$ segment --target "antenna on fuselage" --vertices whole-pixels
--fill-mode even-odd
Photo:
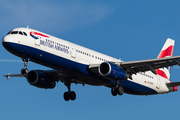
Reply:
[[[29,28],[29,25],[26,27]]]

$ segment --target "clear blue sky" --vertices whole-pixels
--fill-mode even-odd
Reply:
[[[25,27],[28,25],[32,28],[72,42],[89,48],[126,61],[140,60],[147,59],[156,58],[159,52],[167,38],[171,38],[176,40],[175,46],[174,55],[180,55],[180,0],[104,0],[93,0],[89,1],[81,0],[67,0],[69,1],[57,0],[1,0],[0,3],[0,39],[10,30],[17,27]],[[0,45],[0,116],[0,120],[85,120],[102,120],[125,119],[129,120],[136,119],[136,120],[143,119],[149,120],[156,119],[166,120],[173,119],[179,119],[180,103],[180,91],[163,95],[145,96],[137,96],[125,94],[122,96],[113,97],[110,92],[110,88],[85,85],[85,88],[81,85],[72,85],[72,90],[76,91],[77,99],[74,101],[65,102],[63,98],[63,93],[68,90],[63,84],[59,82],[55,89],[47,90],[34,87],[29,85],[25,78],[12,78],[8,81],[2,76],[6,73],[20,73],[21,68],[23,68],[23,62],[5,62],[2,60],[21,60],[21,59],[11,54],[5,50],[1,44]],[[180,81],[180,70],[178,66],[175,66],[171,72],[171,81]],[[28,65],[29,70],[41,69],[45,70],[50,69],[30,62]]]

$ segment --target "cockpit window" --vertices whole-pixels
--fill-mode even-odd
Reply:
[[[24,32],[23,32],[26,37],[28,35]]]
[[[18,31],[12,31],[11,34],[18,34]]]
[[[26,36],[28,35],[24,32],[22,31],[11,31],[7,33],[7,35],[10,34],[18,34]]]
[[[24,35],[23,34],[20,30],[19,33],[20,35]]]

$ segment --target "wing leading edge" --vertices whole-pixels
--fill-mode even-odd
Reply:
[[[158,58],[154,59],[142,60],[137,61],[121,62],[113,62],[109,61],[109,62],[114,64],[117,65],[122,68],[127,72],[133,74],[137,74],[135,73],[142,72],[151,71],[155,74],[157,74],[155,69],[162,68],[170,66],[179,65],[180,67],[180,56],[174,56],[174,57]],[[98,66],[101,64],[91,64],[90,66],[89,64],[89,69],[93,70],[92,71],[96,70],[96,71],[98,70],[94,68],[100,67]]]

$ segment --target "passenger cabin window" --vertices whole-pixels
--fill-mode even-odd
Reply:
[[[23,32],[26,37],[28,35],[24,32]]]

